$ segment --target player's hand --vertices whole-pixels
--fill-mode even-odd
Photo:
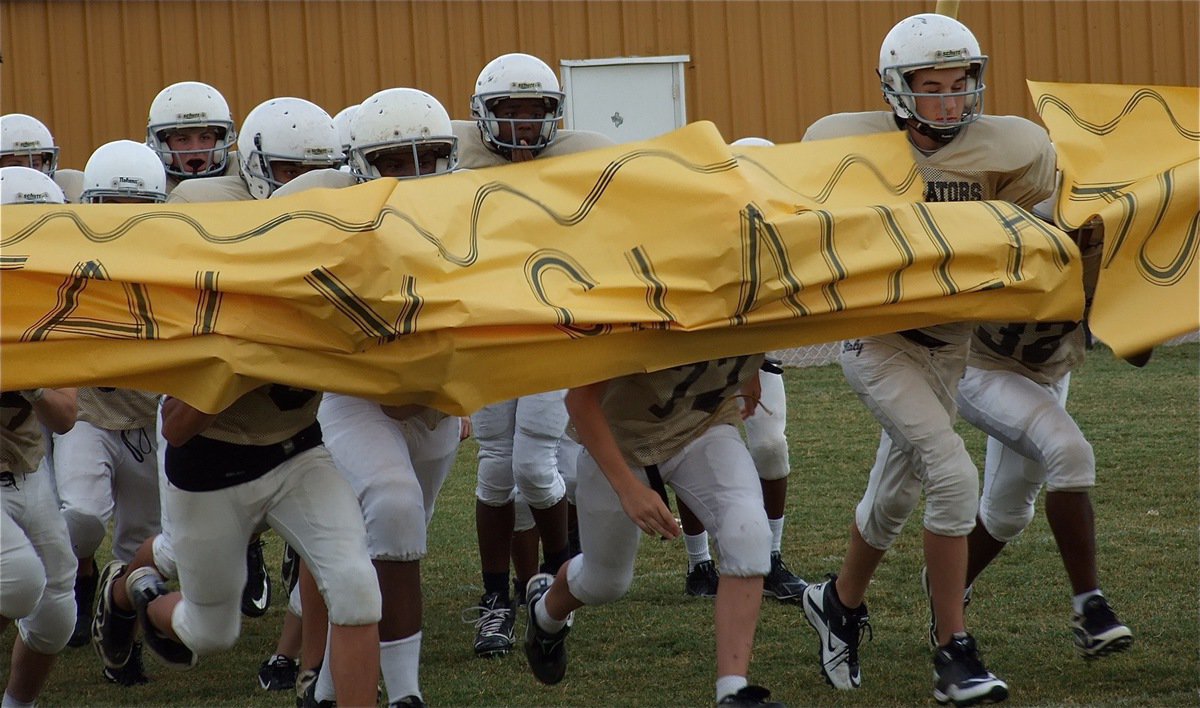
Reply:
[[[666,539],[676,539],[682,532],[674,517],[656,492],[640,483],[618,493],[623,510],[643,532]]]
[[[762,394],[762,390],[761,381],[757,372],[743,384],[741,389],[742,403],[741,418],[744,420],[752,416],[758,407]]]
[[[471,436],[473,431],[471,419],[468,417],[464,416],[460,418],[460,433],[459,440],[460,442],[465,440]]]
[[[511,163],[520,163],[533,160],[535,156],[532,149],[513,149],[511,152]],[[525,146],[529,146],[525,139],[520,140],[520,145]]]

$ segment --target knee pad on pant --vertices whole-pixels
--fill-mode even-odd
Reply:
[[[1047,473],[1046,486],[1049,491],[1062,491],[1085,492],[1095,486],[1095,460],[1093,448],[1084,438],[1080,437],[1062,446],[1051,453],[1046,461]]]
[[[230,603],[203,606],[192,603],[185,599],[176,606],[172,615],[172,627],[186,646],[199,656],[203,656],[225,651],[233,647],[240,633],[240,600]]]
[[[28,553],[13,553],[11,558],[4,559],[4,573],[0,580],[0,615],[11,620],[21,619],[33,613],[46,588],[45,569],[41,561],[32,548],[28,546]]]
[[[620,568],[586,567],[584,555],[577,555],[569,561],[567,577],[571,595],[588,605],[600,605],[616,601],[625,595],[632,583],[633,575],[633,567]]]
[[[359,495],[367,531],[367,545],[370,558],[387,561],[414,561],[425,557],[427,549],[427,536],[421,487],[414,476],[389,476],[374,478]]]
[[[984,528],[991,537],[1003,543],[1008,543],[1016,539],[1033,520],[1036,510],[1034,504],[1022,505],[1016,508],[1000,509],[994,507],[981,500],[979,512],[979,517],[982,521]]]
[[[481,470],[477,482],[475,494],[477,500],[490,507],[501,507],[513,502],[516,496],[516,489],[510,479],[505,483],[497,483],[485,477]]]
[[[178,580],[178,571],[174,551],[169,537],[164,534],[160,534],[154,537],[152,544],[153,562],[162,577],[168,580]]]
[[[71,506],[62,511],[65,520],[74,553],[77,558],[86,558],[94,556],[103,541],[106,534],[105,524],[100,518],[83,510]]]
[[[726,511],[715,533],[720,563],[720,572],[734,577],[747,577],[764,576],[769,572],[772,536],[765,512],[761,506],[743,509],[733,507]]]
[[[926,529],[937,535],[955,537],[968,535],[974,527],[979,506],[979,484],[978,473],[964,450],[961,464],[949,464],[928,471],[925,486],[926,503],[923,524]]]
[[[36,652],[48,655],[56,655],[64,649],[73,632],[76,618],[76,608],[72,589],[56,591],[49,585],[43,593],[41,599],[32,614],[18,621],[18,628],[22,639],[26,646]]]
[[[748,449],[753,460],[760,479],[770,481],[786,478],[790,473],[790,466],[786,439],[757,439],[748,437]]]
[[[919,500],[920,492],[919,486],[913,485],[902,488],[899,492],[872,500],[864,496],[857,506],[855,513],[855,522],[861,536],[868,545],[878,550],[888,550],[899,536],[906,522]]]
[[[364,558],[362,562],[356,562],[349,564],[329,578],[321,590],[328,608],[329,620],[331,624],[342,626],[359,626],[377,623],[382,616],[381,597],[377,576],[372,564]]]

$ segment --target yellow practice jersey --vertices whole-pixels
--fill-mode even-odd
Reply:
[[[157,394],[128,389],[91,387],[78,388],[78,420],[85,421],[96,427],[107,430],[131,430],[154,425],[159,398]]]
[[[1014,116],[984,116],[963,128],[955,138],[932,154],[926,154],[913,146],[913,157],[925,183],[924,202],[947,202],[993,200],[1007,201],[1029,210],[1052,194],[1055,184],[1056,156],[1045,130],[1029,120]],[[890,132],[898,129],[892,112],[837,113],[818,120],[805,133],[804,140],[818,140]],[[970,337],[972,325],[963,323],[952,323],[919,330],[945,343],[963,343]]]
[[[0,395],[0,472],[25,474],[37,469],[45,453],[45,442],[41,426],[33,410],[33,405],[16,391],[6,391]]]
[[[746,380],[757,375],[765,357],[761,353],[699,362],[648,373],[635,374],[611,380],[603,396],[601,404],[620,449],[628,461],[639,466],[658,464],[668,460],[714,425],[725,423],[736,425],[740,420],[741,398],[737,395]]]
[[[226,442],[244,445],[270,445],[284,441],[313,424],[322,395],[314,391],[277,384],[261,386],[244,395],[219,414],[209,427],[202,432],[202,436]]]
[[[489,149],[483,141],[478,124],[474,121],[454,120],[452,124],[454,133],[458,138],[459,162],[460,168],[474,169],[511,164],[507,158]],[[558,130],[552,143],[537,155],[538,159],[582,152],[593,149],[611,146],[615,142],[602,134],[589,131]]]

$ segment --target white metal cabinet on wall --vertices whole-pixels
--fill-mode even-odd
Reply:
[[[560,64],[563,89],[566,94],[564,124],[567,129],[598,131],[619,143],[652,138],[686,125],[686,103],[684,83],[684,67],[691,60],[689,55],[648,57],[622,57],[576,60],[562,60]]]

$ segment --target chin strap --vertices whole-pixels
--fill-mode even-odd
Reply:
[[[937,128],[910,117],[906,122],[907,126],[912,128],[919,133],[936,141],[943,145],[947,144],[955,138],[961,130],[962,125],[943,128]]]

